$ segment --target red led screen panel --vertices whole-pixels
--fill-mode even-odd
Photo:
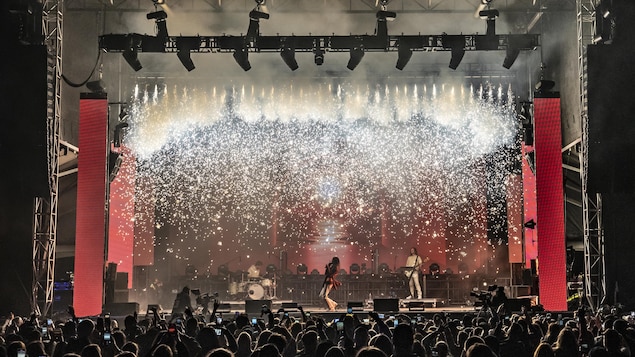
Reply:
[[[538,265],[540,302],[546,310],[563,311],[567,309],[566,262],[564,222],[564,206],[562,168],[560,97],[541,98],[535,97],[534,104],[535,136],[534,140],[535,150],[537,208],[535,232],[538,238]]]
[[[80,100],[79,149],[78,164],[77,201],[74,280],[74,292],[73,305],[78,316],[96,315],[102,313],[103,279],[105,261],[105,235],[106,219],[105,212],[107,164],[108,106],[106,97],[101,97],[90,94],[83,94]]]
[[[117,264],[117,272],[127,272],[129,277],[128,282],[128,288],[132,288],[132,274],[134,241],[134,225],[135,203],[134,199],[135,189],[135,176],[136,168],[135,159],[130,149],[123,146],[121,147],[112,149],[118,151],[123,158],[117,175],[110,185],[109,229],[108,240],[108,262],[112,262]]]

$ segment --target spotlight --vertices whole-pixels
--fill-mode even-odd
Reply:
[[[155,5],[163,5],[165,4],[165,0],[152,0]]]
[[[465,36],[459,35],[443,35],[442,40],[443,48],[451,48],[451,59],[449,64],[449,68],[456,70],[463,58],[465,54]]]
[[[350,267],[350,274],[353,275],[359,275],[360,273],[360,265],[356,263],[353,263]]]
[[[100,80],[91,81],[87,82],[86,85],[87,89],[94,93],[105,93],[106,91],[105,82],[104,84],[103,80],[99,79]]]
[[[519,55],[520,51],[518,48],[514,48],[510,46],[508,46],[506,50],[506,56],[503,62],[503,67],[507,69],[510,69]]]
[[[148,20],[154,19],[155,20],[164,20],[167,18],[167,14],[165,11],[161,10],[158,11],[149,13],[146,16]]]
[[[257,5],[254,9],[250,11],[249,15],[250,21],[247,33],[247,37],[250,38],[258,37],[260,32],[259,31],[259,19],[269,19],[270,16],[266,7],[264,0],[256,0]]]
[[[133,35],[129,35],[128,44],[122,54],[124,58],[134,71],[138,71],[143,68],[138,58],[138,47],[141,43],[141,41]]]
[[[163,41],[164,41],[169,37],[168,33],[166,20],[168,16],[166,12],[162,10],[149,13],[146,16],[148,20],[154,19],[157,27],[157,37]]]
[[[315,64],[319,66],[323,65],[324,61],[324,50],[323,50],[320,48],[316,48],[314,51],[314,60]]]
[[[297,62],[295,58],[295,49],[291,47],[287,46],[283,47],[280,54],[283,60],[288,67],[293,71],[297,70],[299,67]]]
[[[304,264],[302,263],[297,266],[297,274],[300,275],[306,275],[308,271],[308,267]]]
[[[176,40],[177,56],[187,71],[191,71],[196,67],[191,59],[191,51],[199,49],[201,41],[200,37],[196,36],[194,37],[178,37]]]
[[[386,11],[384,6],[381,10],[376,13],[377,23],[376,36],[382,39],[386,39],[388,36],[388,32],[387,21],[393,21],[396,17],[396,12]]]
[[[547,92],[554,88],[555,86],[555,81],[549,80],[541,79],[535,86],[536,91],[541,92]]]
[[[354,47],[350,49],[350,58],[347,67],[349,70],[353,70],[358,66],[365,54],[362,46],[358,46],[360,47]]]
[[[529,229],[533,229],[537,226],[536,222],[532,219],[525,223],[524,222],[524,227],[528,228]]]
[[[503,63],[503,68],[510,69],[519,55],[521,49],[535,49],[535,45],[530,37],[526,36],[518,35],[513,35],[508,37],[508,41],[506,51],[506,56]]]
[[[245,71],[248,71],[252,68],[248,59],[248,49],[245,47],[235,48],[233,55],[233,57],[240,67]]]
[[[403,70],[411,58],[413,53],[413,51],[412,50],[404,40],[399,40],[398,51],[398,59],[396,64],[396,68],[400,70]]]

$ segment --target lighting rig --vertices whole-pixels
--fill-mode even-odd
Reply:
[[[299,69],[295,57],[296,53],[313,53],[315,65],[323,65],[326,52],[348,52],[350,56],[347,68],[354,70],[364,56],[365,52],[398,52],[396,69],[403,70],[415,52],[451,51],[450,68],[457,69],[466,51],[507,51],[502,67],[510,69],[521,51],[534,50],[540,45],[540,34],[496,34],[496,20],[499,15],[498,10],[491,8],[491,0],[483,0],[477,12],[480,17],[486,21],[487,29],[485,34],[459,35],[440,34],[436,35],[388,35],[388,22],[395,19],[397,14],[387,9],[389,0],[378,0],[379,10],[376,14],[377,25],[374,35],[311,35],[305,36],[287,35],[265,36],[260,34],[260,20],[268,20],[270,16],[264,0],[255,0],[256,6],[249,13],[249,26],[246,35],[234,36],[230,35],[214,36],[169,36],[166,23],[167,15],[164,11],[156,11],[147,15],[147,19],[154,19],[157,27],[157,36],[134,34],[108,34],[99,36],[99,46],[102,51],[116,53],[120,52],[133,69],[138,72],[142,67],[137,56],[139,52],[162,53],[176,53],[180,61],[189,72],[195,68],[190,57],[190,53],[232,53],[237,64],[246,71],[250,70],[249,53],[268,52],[279,52],[283,60],[291,70]]]

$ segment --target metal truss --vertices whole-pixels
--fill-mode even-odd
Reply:
[[[270,0],[266,2],[270,10],[280,13],[334,13],[338,12],[355,13],[373,13],[377,9],[375,0]],[[391,0],[388,4],[391,10],[401,13],[473,13],[482,0]],[[177,8],[181,11],[212,12],[221,12],[225,13],[238,12],[247,12],[254,6],[254,2],[250,0],[165,0],[171,8]],[[151,0],[66,0],[66,10],[71,11],[113,11],[117,12],[134,11],[147,11],[152,5]],[[492,6],[502,11],[508,12],[525,13],[535,11],[567,11],[575,9],[575,0],[494,0]]]
[[[38,197],[34,198],[33,245],[33,276],[31,309],[38,315],[49,316],[52,312],[57,230],[60,134],[62,55],[63,23],[63,0],[47,0],[43,2],[42,26],[47,52],[47,155],[49,186],[49,197]]]
[[[128,51],[166,53],[176,53],[185,45],[190,52],[202,53],[219,52],[231,52],[237,50],[243,50],[251,52],[279,52],[286,47],[292,48],[298,52],[312,52],[318,50],[324,50],[332,52],[342,52],[349,51],[353,48],[360,48],[365,51],[386,52],[399,52],[399,43],[404,44],[412,51],[450,51],[457,46],[466,51],[480,51],[513,49],[520,50],[533,50],[540,45],[540,34],[508,35],[421,35],[381,36],[362,35],[340,36],[258,36],[254,37],[240,36],[199,36],[161,37],[132,33],[130,34],[111,34],[99,36],[99,48],[107,52],[124,52]]]
[[[582,194],[582,201],[584,240],[584,279],[585,297],[590,308],[595,312],[604,303],[606,296],[605,259],[604,250],[604,242],[602,218],[602,203],[600,194],[590,198],[588,190],[588,177],[589,125],[587,87],[588,83],[587,74],[587,46],[591,44],[596,32],[595,14],[596,0],[576,0],[577,14],[578,62],[580,93],[580,106],[582,129],[581,152],[580,162],[581,166],[580,174]]]

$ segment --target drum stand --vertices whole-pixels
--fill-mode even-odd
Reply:
[[[272,300],[276,300],[278,299],[276,295],[277,291],[277,276],[275,273],[272,280],[271,288],[272,296],[270,296],[271,301]]]

